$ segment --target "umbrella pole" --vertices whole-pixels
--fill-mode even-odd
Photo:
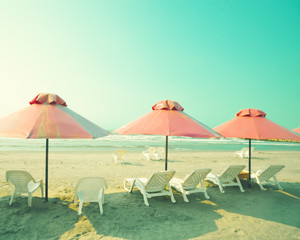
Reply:
[[[45,179],[46,177],[45,182],[45,199],[47,203],[48,201],[48,151],[49,139],[46,139],[46,161],[45,166],[46,164],[45,169]]]
[[[248,187],[251,188],[251,139],[249,139],[249,160],[248,164],[249,168],[248,171],[249,169],[249,177],[248,175],[249,178],[248,183]]]
[[[167,164],[168,150],[168,136],[166,136],[166,140],[165,155],[165,171],[167,171]]]

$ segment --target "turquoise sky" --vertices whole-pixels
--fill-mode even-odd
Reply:
[[[29,101],[40,92],[56,93],[66,101],[70,108],[106,129],[115,129],[151,111],[151,106],[160,100],[167,99],[176,100],[185,108],[185,112],[209,126],[214,127],[234,117],[236,112],[244,108],[257,108],[266,112],[269,119],[285,127],[292,129],[300,126],[300,113],[299,109],[300,95],[300,1],[278,0],[225,1],[209,0],[154,0],[84,1],[68,0],[60,1],[0,0],[0,86],[1,117],[27,106]]]

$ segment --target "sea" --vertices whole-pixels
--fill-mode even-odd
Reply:
[[[94,139],[49,139],[49,149],[52,151],[113,151],[117,149],[125,149],[128,151],[143,151],[150,147],[164,147],[166,142],[165,136],[153,135],[123,135],[113,134],[102,138]],[[244,147],[248,147],[249,141],[242,139],[233,139],[229,138],[215,139],[207,139],[171,136],[169,137],[168,146],[169,150],[182,151],[237,151]],[[8,138],[0,138],[0,152],[9,151],[45,151],[46,139],[30,139]],[[252,145],[256,150],[263,151],[300,151],[300,143],[290,142],[264,141],[256,140],[252,140]]]

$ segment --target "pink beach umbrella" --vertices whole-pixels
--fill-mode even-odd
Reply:
[[[235,118],[218,126],[213,129],[225,137],[232,138],[236,138],[249,139],[249,187],[250,185],[251,161],[251,139],[262,140],[290,141],[300,141],[300,136],[285,128],[273,122],[266,118],[266,113],[260,110],[256,109],[243,109],[237,113]]]
[[[292,130],[300,134],[300,126],[299,128],[294,129]]]
[[[109,135],[109,133],[105,130],[88,120],[68,108],[66,102],[56,94],[43,93],[38,95],[30,102],[30,106],[16,112],[0,119],[0,136],[3,137],[28,138],[41,138],[46,139],[46,168],[45,173],[46,177],[45,188],[45,196],[47,202],[48,200],[48,139],[74,139],[97,138]]]
[[[168,136],[182,136],[198,138],[218,138],[221,136],[212,129],[189,116],[183,112],[183,108],[178,102],[168,100],[159,101],[159,102],[152,106],[152,111],[145,115],[121,127],[114,131],[122,135],[134,134],[155,135],[162,135],[166,136],[165,166],[165,170],[167,170],[168,144]]]

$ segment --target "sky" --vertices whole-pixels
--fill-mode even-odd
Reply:
[[[300,95],[300,1],[296,0],[275,1],[261,0],[242,1],[236,0],[70,0],[34,1],[30,0],[0,0],[0,118],[28,106],[28,102],[41,92],[56,93],[65,100],[71,109],[104,128],[113,130],[151,111],[152,105],[161,100],[169,99],[179,102],[184,108],[186,113],[201,122],[211,127],[215,127],[233,118],[238,111],[245,108],[257,108],[267,113],[267,118],[289,129],[300,127],[300,113],[299,109]]]

